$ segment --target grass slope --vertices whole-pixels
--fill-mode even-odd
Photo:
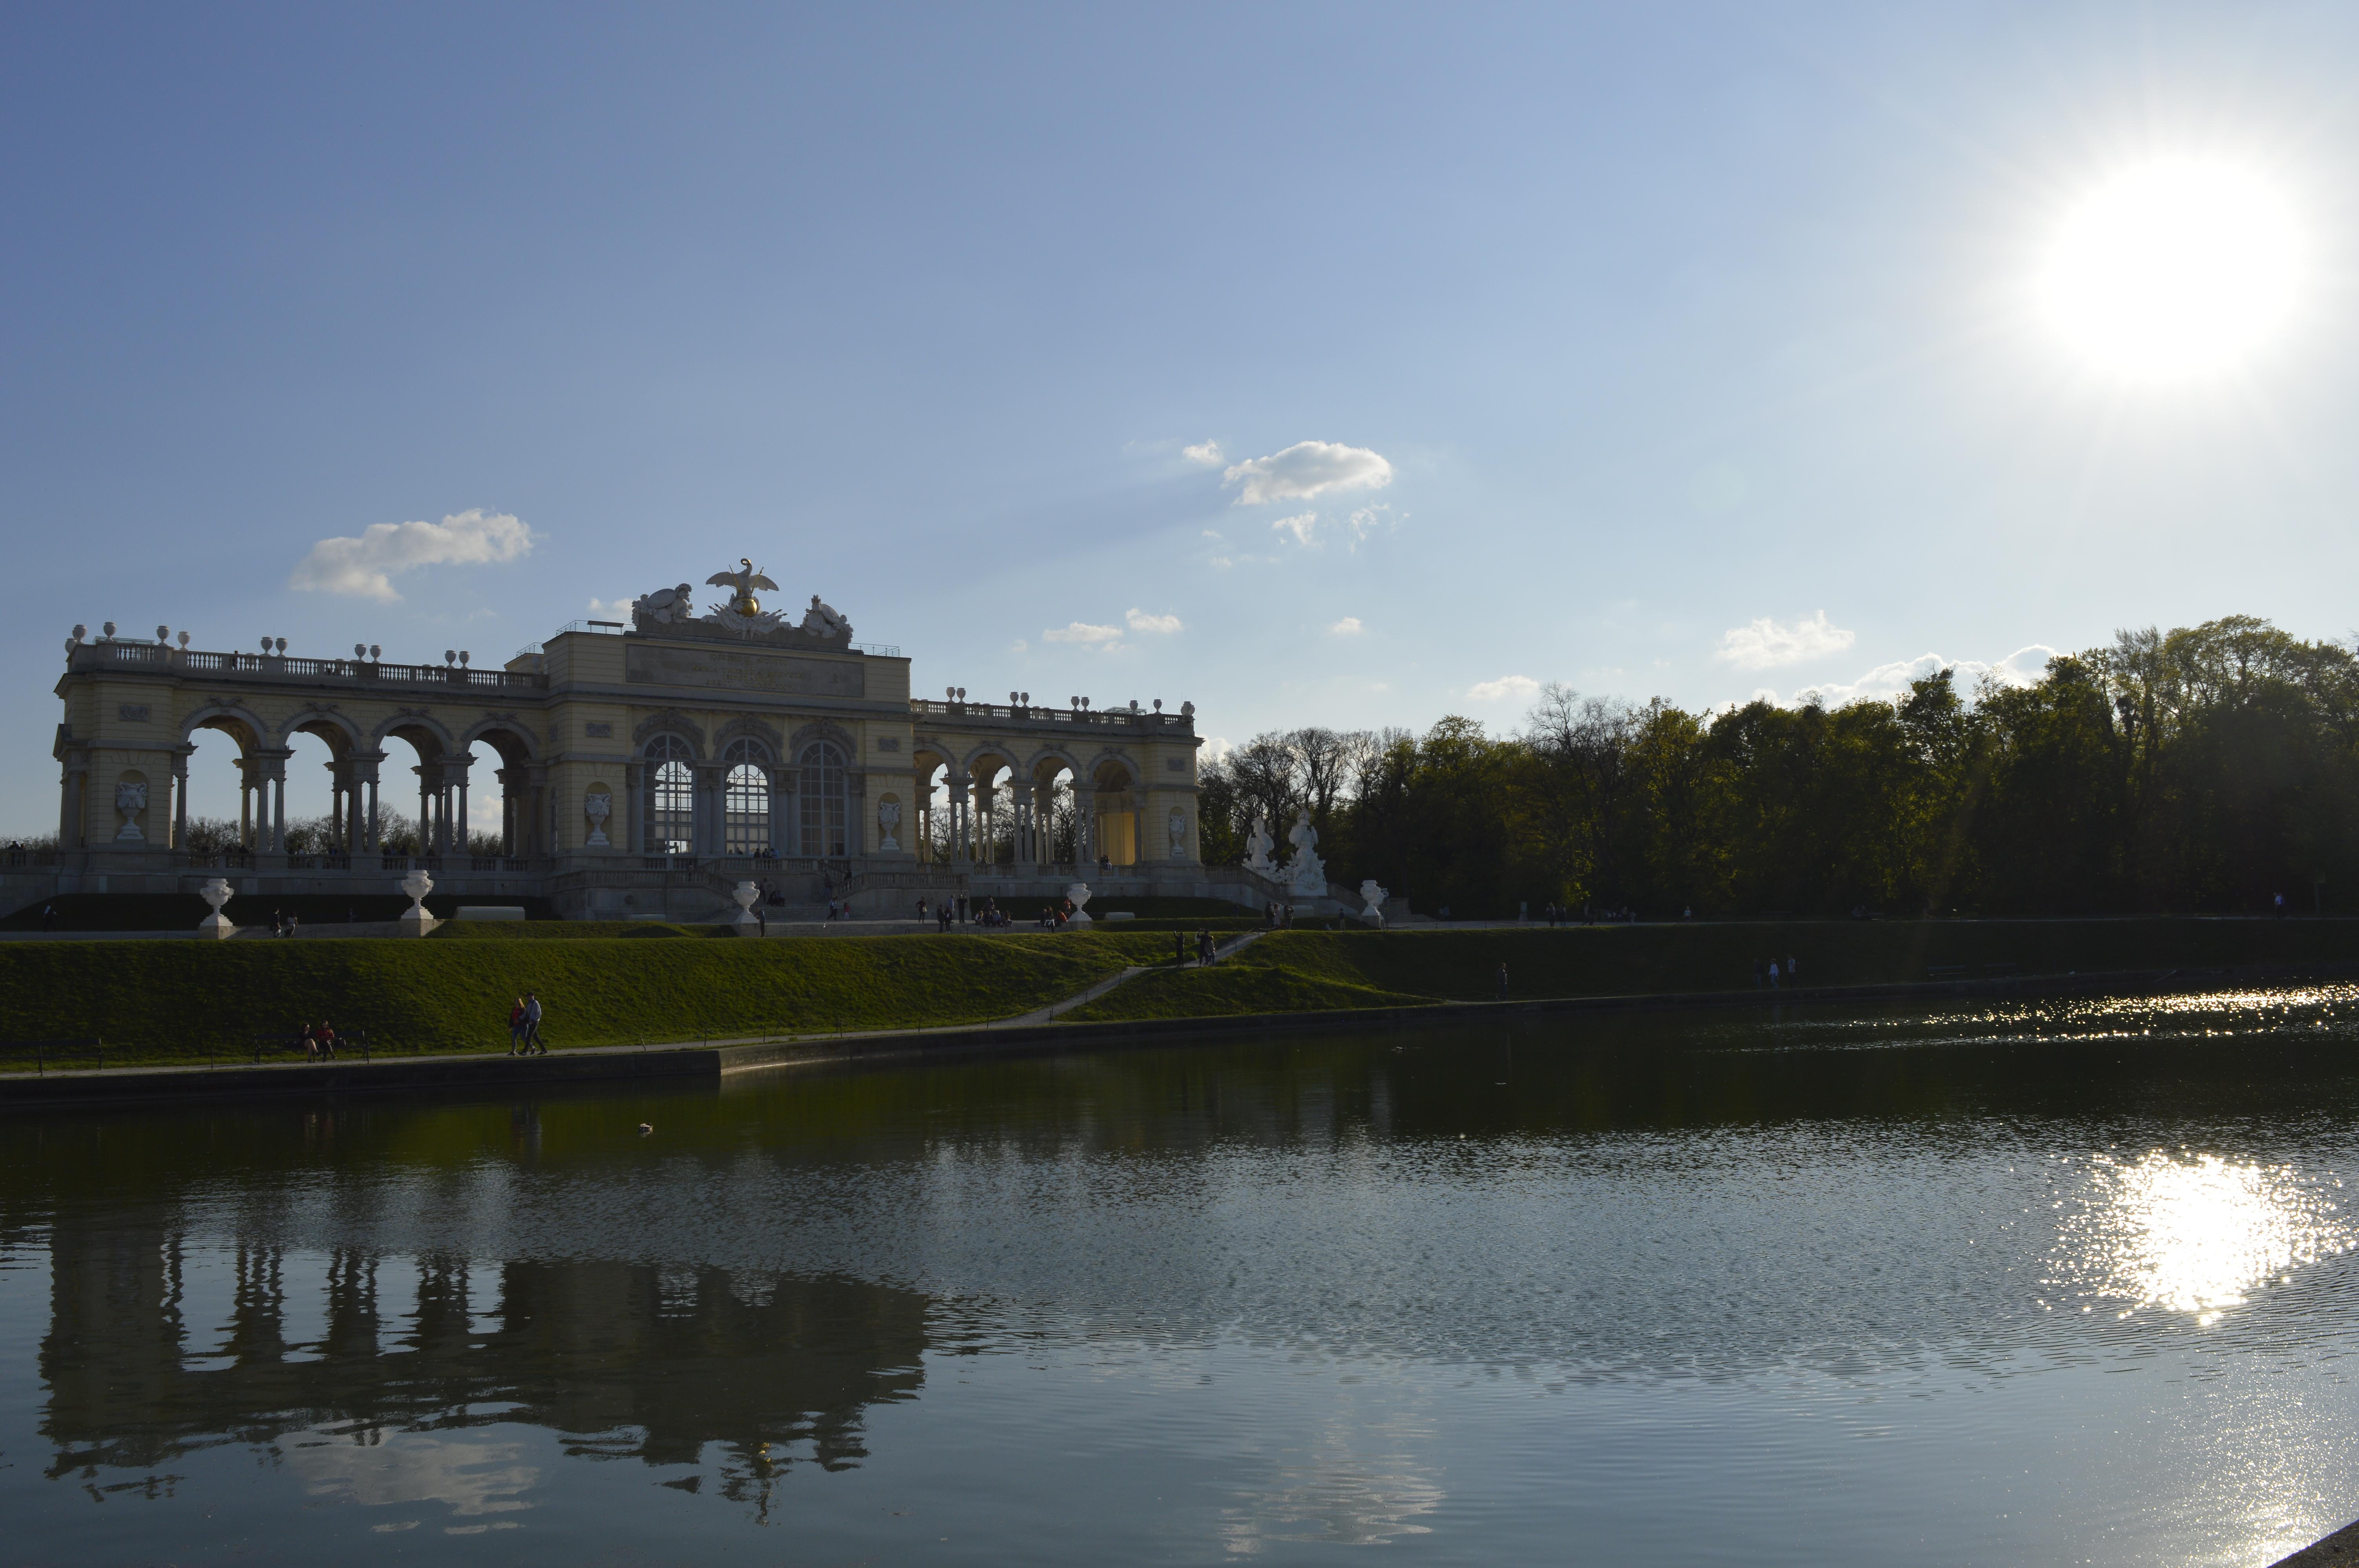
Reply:
[[[320,1018],[368,1030],[379,1048],[440,1051],[506,1048],[506,1015],[516,995],[536,990],[549,1011],[544,1031],[553,1048],[743,1035],[974,1022],[1015,1015],[1061,999],[1129,965],[1170,961],[1168,937],[1094,935],[790,939],[740,941],[374,939],[242,943],[90,941],[0,944],[0,1043],[102,1036],[110,1060],[202,1060],[208,1049],[235,1054],[258,1033],[288,1033]]]
[[[2043,974],[2247,965],[2359,963],[2359,921],[2147,919],[1936,923],[1800,923],[1336,933],[1277,932],[1212,969],[1144,975],[1070,1015],[1076,1020],[1195,1016],[1493,999],[1499,966],[1507,965],[1510,999],[1715,990],[1750,988],[1755,960],[1799,958],[1802,984],[1812,986],[1905,982],[1949,977],[1947,972]]]

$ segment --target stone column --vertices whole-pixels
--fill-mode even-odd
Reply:
[[[264,756],[264,783],[268,821],[267,828],[268,852],[279,855],[286,854],[286,807],[285,804],[286,765],[290,752],[280,751]]]
[[[190,748],[184,746],[175,752],[172,767],[174,806],[172,848],[184,853],[188,850],[188,785]]]
[[[1076,777],[1072,786],[1074,818],[1074,858],[1077,867],[1087,868],[1094,863],[1096,836],[1094,784]]]
[[[968,806],[969,784],[953,776],[948,783],[951,812],[951,858],[953,863],[970,860],[966,827]]]
[[[1027,867],[1037,862],[1037,825],[1033,786],[1027,782],[1010,782],[1011,809],[1016,827],[1015,860],[1020,864]]]
[[[469,773],[473,755],[463,752],[455,758],[446,760],[445,768],[446,787],[455,793],[455,809],[451,824],[452,852],[462,856],[468,854],[468,805]]]
[[[379,768],[383,755],[381,752],[355,752],[351,762],[353,800],[356,826],[353,839],[354,854],[374,852],[378,849],[376,831],[378,799]]]

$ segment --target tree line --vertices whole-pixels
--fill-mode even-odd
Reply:
[[[1201,850],[1209,864],[1241,864],[1253,816],[1266,816],[1282,843],[1287,822],[1307,813],[1335,882],[1374,878],[1420,911],[1501,916],[1551,902],[1649,915],[2189,913],[2359,908],[2359,656],[2339,643],[2301,641],[2262,620],[2236,615],[2186,630],[2121,632],[2111,645],[2051,659],[2037,683],[2015,687],[1985,677],[1967,692],[1945,668],[1890,700],[1755,702],[1710,713],[1544,687],[1520,730],[1495,736],[1467,717],[1447,716],[1424,733],[1307,729],[1263,734],[1202,770]]]

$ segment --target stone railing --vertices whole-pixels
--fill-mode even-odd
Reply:
[[[912,697],[908,707],[913,715],[951,717],[964,721],[995,721],[1041,725],[1096,726],[1192,733],[1193,715],[1147,710],[1065,708]]]
[[[299,681],[309,684],[332,682],[355,687],[458,687],[484,689],[544,689],[548,683],[544,674],[458,665],[401,665],[354,659],[311,659],[272,654],[223,653],[179,649],[164,644],[114,640],[78,645],[70,656],[69,669],[76,673],[94,673],[111,669]]]

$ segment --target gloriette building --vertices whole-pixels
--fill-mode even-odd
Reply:
[[[452,653],[441,665],[384,663],[369,647],[335,659],[289,656],[282,639],[254,652],[204,652],[173,642],[76,633],[56,690],[64,708],[53,752],[60,768],[58,851],[11,856],[12,907],[53,892],[188,892],[219,875],[251,894],[388,892],[420,860],[442,890],[471,898],[548,897],[569,918],[719,915],[737,881],[764,879],[800,904],[846,895],[860,913],[903,914],[920,892],[996,895],[1017,914],[1075,880],[1101,893],[1258,896],[1257,880],[1202,867],[1198,848],[1194,708],[983,700],[917,697],[899,649],[854,642],[851,624],[816,597],[799,620],[764,608],[757,593],[774,587],[748,563],[709,580],[726,592],[700,612],[686,583],[638,598],[630,623],[579,622],[491,670]],[[235,743],[243,804],[240,847],[202,855],[188,849],[188,765],[199,730],[219,731]],[[332,847],[325,853],[288,852],[286,789],[299,734],[324,741],[332,787]],[[390,853],[376,840],[380,802],[422,824],[424,853]],[[1060,845],[1049,812],[1058,784],[1070,791],[1071,829]],[[499,854],[470,854],[470,832],[497,832]],[[473,753],[480,742],[499,757],[488,778]]]

